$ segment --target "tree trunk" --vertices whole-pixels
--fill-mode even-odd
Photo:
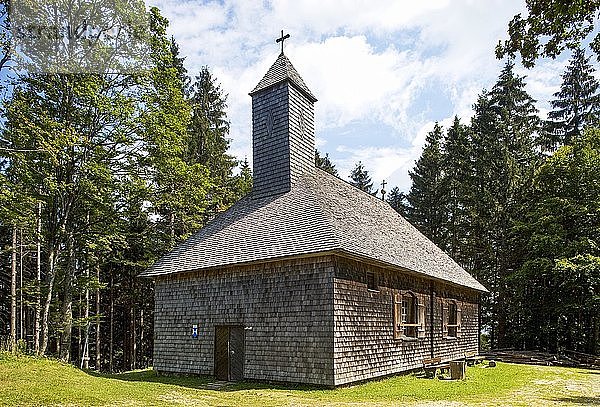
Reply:
[[[23,243],[23,232],[20,228],[19,249],[19,339],[23,340],[25,337],[25,315],[23,305]]]
[[[89,331],[90,327],[89,318],[90,300],[89,291],[89,267],[86,267],[86,272],[87,280],[85,292],[85,322],[86,320],[85,336],[83,352],[83,362],[82,364],[83,368],[88,369],[89,367]]]
[[[41,203],[39,201],[37,211],[37,220],[36,218],[37,225],[36,248],[36,272],[37,270],[36,281],[37,284],[36,291],[35,319],[34,346],[36,355],[40,355],[40,329],[41,307]]]
[[[79,362],[80,368],[82,368],[83,356],[83,350],[84,344],[82,331],[82,327],[81,323],[79,323],[77,329],[77,340],[78,344],[77,349],[77,361]],[[79,307],[78,308],[79,312],[78,316],[80,320],[83,318],[82,309],[82,297],[80,292],[78,300],[78,302]]]
[[[113,360],[114,330],[114,282],[113,277],[112,270],[110,270],[110,322],[109,345],[109,370],[112,374],[113,370]]]
[[[17,272],[17,247],[17,230],[16,226],[13,226],[12,237],[11,260],[11,312],[10,335],[10,344],[12,352],[16,351],[16,294]]]
[[[47,293],[44,303],[44,307],[42,321],[42,336],[40,350],[40,354],[44,354],[46,352],[48,343],[49,335],[48,328],[49,330],[49,318],[51,302],[52,302],[54,281],[55,279],[56,267],[55,263],[60,251],[52,246],[54,245],[49,245],[50,249],[48,255],[48,271],[46,275]]]
[[[131,361],[130,370],[136,369],[137,364],[136,355],[136,348],[137,350],[136,341],[136,332],[135,313],[135,305],[131,304],[131,309],[130,313],[131,317],[131,347],[130,345],[131,353]]]
[[[97,286],[96,291],[96,312],[95,310],[96,317],[96,352],[95,354],[96,358],[96,362],[95,367],[97,371],[101,371],[101,334],[100,327],[101,329],[100,320],[100,285],[99,287],[100,281],[100,268],[97,264],[96,269]]]
[[[592,317],[592,327],[593,325],[592,334],[592,343],[590,347],[590,351],[589,353],[596,355],[600,354],[600,323],[598,315],[596,315]]]
[[[73,318],[72,305],[73,300],[72,295],[72,291],[74,268],[74,256],[73,237],[71,233],[68,238],[68,246],[69,252],[68,259],[68,264],[65,271],[65,275],[63,284],[64,296],[61,309],[62,319],[62,327],[63,331],[61,337],[61,347],[60,358],[65,362],[70,362],[71,354],[71,342]]]
[[[143,363],[142,362],[142,367],[146,367],[145,359],[144,332],[144,312],[143,305],[140,310],[140,352],[139,350],[140,358]]]
[[[65,290],[63,303],[61,308],[61,312],[63,321],[62,327],[63,331],[61,337],[61,347],[60,358],[65,362],[70,362],[71,353],[70,355],[71,347],[72,325],[73,314],[72,316],[72,282],[70,272],[67,272],[65,279],[64,290]]]

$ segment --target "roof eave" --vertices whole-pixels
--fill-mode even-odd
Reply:
[[[350,252],[341,249],[336,252],[342,255],[342,257],[346,257],[350,259],[357,260],[383,268],[393,270],[400,271],[423,278],[441,282],[455,287],[466,288],[476,291],[486,293],[484,292],[489,292],[482,284],[478,282],[483,289],[481,289],[437,277],[432,276],[421,272],[416,271],[391,263]]]
[[[243,262],[235,262],[212,266],[166,272],[157,272],[153,273],[151,270],[152,266],[137,276],[139,278],[154,278],[168,275],[193,273],[200,271],[207,271],[225,268],[245,266],[288,260],[292,259],[318,257],[335,254],[338,250],[323,250],[321,251],[309,252],[292,255],[288,255]]]
[[[316,257],[330,255],[336,255],[350,259],[357,260],[383,268],[391,270],[400,271],[422,278],[436,281],[456,287],[469,289],[483,293],[490,292],[480,283],[482,289],[458,283],[448,280],[436,277],[390,263],[347,251],[343,249],[336,249],[334,250],[329,250],[303,253],[295,255],[282,256],[245,262],[239,262],[200,268],[166,272],[152,273],[152,267],[137,276],[141,278],[149,278],[153,279],[158,277],[176,274],[184,274],[202,271],[206,271],[224,268],[245,266],[265,263],[269,263],[292,259]]]

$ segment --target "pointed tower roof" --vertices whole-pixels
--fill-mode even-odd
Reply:
[[[290,61],[283,52],[280,55],[261,80],[249,94],[251,96],[265,89],[285,81],[288,81],[307,97],[313,103],[317,101],[316,97],[312,93],[307,86]]]

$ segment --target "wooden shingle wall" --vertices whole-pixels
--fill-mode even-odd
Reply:
[[[241,325],[245,327],[245,347],[244,378],[251,379],[309,383],[333,386],[333,265],[330,257],[314,257],[239,267],[235,267],[160,277],[156,279],[155,292],[155,325],[154,366],[158,371],[212,375],[214,370],[214,337],[216,325]],[[192,327],[198,325],[199,338],[192,338]]]
[[[478,321],[479,309],[477,303],[477,297],[473,292],[462,290],[445,284],[437,283],[435,286],[435,294],[434,305],[435,309],[434,316],[434,353],[436,357],[440,357],[445,360],[457,359],[463,357],[465,352],[474,352],[478,351]],[[454,300],[460,309],[461,315],[461,325],[459,331],[458,337],[444,337],[442,324],[444,313],[447,313],[448,300]]]
[[[253,196],[258,197],[266,196],[289,191],[292,182],[307,171],[314,167],[314,104],[301,92],[289,82],[282,82],[252,96],[253,154]]]
[[[287,192],[290,188],[290,151],[288,134],[289,112],[289,85],[285,82],[274,86],[252,97],[253,169],[253,194],[258,197]]]
[[[432,357],[431,338],[431,330],[430,281],[409,274],[388,270],[346,259],[337,258],[334,285],[334,363],[335,385],[339,385],[391,374],[422,367],[423,360]],[[463,357],[465,352],[476,351],[478,346],[478,336],[477,300],[476,293],[471,290],[452,289],[450,286],[434,283],[434,322],[433,333],[434,343],[433,356],[448,360]],[[419,303],[425,306],[425,331],[423,337],[416,338],[394,339],[393,320],[393,297],[395,293],[409,291],[416,296]],[[446,338],[442,337],[443,305],[447,297],[457,300],[461,307],[461,332],[458,338]],[[366,271],[374,271],[378,290],[367,290]]]
[[[315,166],[315,153],[314,118],[314,104],[306,98],[306,96],[296,89],[296,87],[290,85],[289,92],[289,130],[290,162],[290,174],[292,182],[300,176]]]

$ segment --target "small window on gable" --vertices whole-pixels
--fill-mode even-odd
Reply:
[[[394,295],[394,339],[409,338],[414,338],[423,337],[425,333],[424,320],[425,320],[424,311],[424,306],[418,303],[416,295],[410,292],[403,293]]]
[[[367,271],[366,273],[366,277],[367,285],[368,290],[377,290],[377,285],[375,273],[371,271]]]
[[[450,338],[460,337],[461,319],[461,310],[457,302],[453,300],[448,300],[444,309],[444,336]]]

